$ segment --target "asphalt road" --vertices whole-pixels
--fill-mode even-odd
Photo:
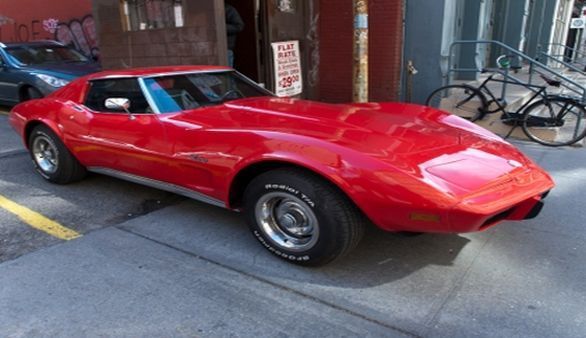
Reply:
[[[0,193],[15,202],[25,206],[80,233],[86,233],[102,228],[118,224],[166,206],[180,202],[184,199],[173,194],[98,175],[91,175],[81,183],[60,186],[49,183],[34,173],[30,158],[19,139],[9,126],[5,115],[0,115]],[[59,243],[58,239],[36,230],[19,221],[16,216],[0,209],[0,262],[13,259],[29,252],[51,245]]]
[[[586,181],[586,159],[583,148],[550,149],[530,144],[520,144],[521,148],[552,173],[558,185],[547,199],[544,211],[537,219],[524,222],[506,222],[485,232],[462,235],[428,235],[406,238],[369,228],[364,240],[350,257],[322,268],[302,268],[290,265],[271,256],[251,237],[240,215],[174,195],[97,175],[75,184],[59,186],[47,183],[34,173],[28,156],[6,122],[6,116],[0,116],[0,195],[43,215],[83,235],[77,239],[64,241],[32,228],[13,214],[0,209],[0,337],[75,336],[185,336],[387,336],[458,337],[462,336],[519,337],[584,337],[586,333],[586,246],[586,236],[583,191]]]

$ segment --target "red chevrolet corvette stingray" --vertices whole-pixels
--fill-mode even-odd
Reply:
[[[276,97],[231,69],[223,67],[182,66],[103,72],[80,78],[45,98],[22,103],[11,111],[10,122],[26,144],[37,172],[49,181],[62,184],[82,179],[87,171],[104,174],[170,191],[225,208],[244,212],[254,237],[273,254],[290,261],[307,265],[324,264],[347,253],[358,244],[368,221],[387,231],[458,233],[483,230],[503,220],[520,220],[535,217],[541,209],[543,198],[554,185],[549,175],[503,139],[463,119],[428,107],[395,103],[331,104]]]

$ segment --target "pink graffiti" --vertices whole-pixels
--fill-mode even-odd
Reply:
[[[68,23],[59,23],[55,32],[55,39],[63,44],[72,46],[87,55],[90,55],[95,57],[99,57],[99,50],[94,18],[90,14],[81,20],[72,20]]]
[[[3,15],[0,15],[0,26],[3,25],[13,23],[14,21],[13,19]]]
[[[50,19],[43,20],[43,29],[46,31],[52,33],[50,34],[54,34],[57,29],[59,22],[58,20],[53,18],[48,18]]]

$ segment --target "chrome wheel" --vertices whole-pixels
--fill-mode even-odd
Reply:
[[[363,234],[366,223],[366,219],[349,198],[323,178],[304,169],[292,168],[279,168],[262,173],[253,179],[246,187],[243,198],[244,212],[252,234],[270,253],[289,262],[305,266],[317,266],[326,264],[345,255],[355,248]]]
[[[55,146],[51,140],[46,136],[41,134],[37,136],[34,140],[32,145],[32,149],[33,157],[36,163],[43,172],[47,174],[53,174],[57,171],[59,162],[58,161],[58,152]]]
[[[304,251],[313,247],[317,242],[319,235],[319,223],[316,216],[311,207],[300,199],[287,193],[281,192],[272,192],[264,195],[257,201],[255,209],[256,221],[260,228],[272,242],[282,248],[292,251]]]

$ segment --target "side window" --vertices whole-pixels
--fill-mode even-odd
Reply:
[[[105,101],[109,98],[126,98],[130,100],[130,106],[129,111],[132,113],[141,114],[152,112],[145,97],[142,92],[137,79],[133,78],[129,78],[127,79],[116,79],[96,80],[90,82],[90,88],[85,101],[85,105],[92,110],[102,112],[111,112],[120,113],[120,110],[112,110],[105,107]]]

